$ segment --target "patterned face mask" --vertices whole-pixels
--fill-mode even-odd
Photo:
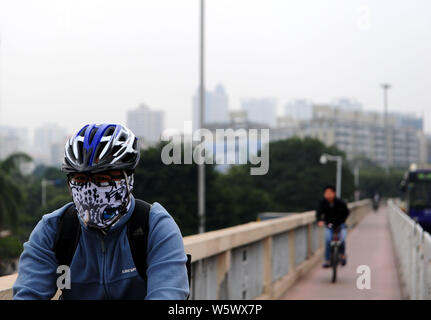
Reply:
[[[107,186],[98,186],[91,181],[79,186],[70,184],[73,199],[80,219],[89,227],[101,229],[107,229],[115,224],[127,210],[130,206],[130,202],[128,203],[129,194],[127,188],[126,179],[122,179],[117,181],[113,181],[111,185]],[[129,191],[131,194],[133,187],[134,175],[128,176]]]

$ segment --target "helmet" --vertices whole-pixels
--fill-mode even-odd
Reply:
[[[62,171],[67,172],[97,172],[114,169],[121,170],[133,170],[137,165],[139,161],[140,155],[137,139],[131,130],[124,126],[117,124],[87,124],[77,134],[73,136],[66,142]]]

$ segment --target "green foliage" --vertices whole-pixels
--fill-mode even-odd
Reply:
[[[36,167],[36,168],[37,175],[35,172],[26,178],[24,182],[20,184],[20,188],[24,196],[18,218],[18,227],[14,233],[18,235],[21,240],[25,241],[28,237],[30,233],[42,216],[44,214],[49,213],[61,207],[72,200],[65,182],[65,174],[58,169],[40,166]],[[42,183],[41,185],[42,177],[50,181],[56,181],[59,183],[53,184],[48,184],[46,188],[46,197],[47,203],[45,207],[42,206]]]
[[[385,169],[375,162],[364,157],[360,157],[351,162],[351,167],[359,167],[359,188],[362,198],[368,198],[373,197],[376,192],[385,197],[397,197],[401,196],[400,187],[400,183],[404,174],[408,168],[391,168],[387,174]]]
[[[0,260],[3,259],[13,259],[18,257],[21,253],[23,249],[22,243],[21,242],[19,238],[15,236],[8,236],[10,237],[2,238],[0,240]]]
[[[296,138],[292,139],[277,141],[270,144],[269,149],[269,172],[265,175],[252,177],[256,186],[260,189],[270,192],[273,199],[273,206],[272,210],[276,211],[291,212],[299,212],[314,209],[318,201],[322,196],[324,186],[328,184],[336,184],[336,165],[332,161],[325,165],[320,165],[320,158],[323,153],[327,153],[344,156],[344,154],[334,147],[327,147],[318,140],[309,138],[304,139]],[[344,164],[342,172],[342,197],[348,200],[352,198],[354,190],[354,181],[352,173],[348,167]]]
[[[391,169],[388,175],[383,168],[379,167],[369,167],[367,168],[361,168],[359,176],[359,186],[361,193],[362,197],[369,198],[373,196],[376,191],[382,196],[387,197],[397,197],[401,196],[400,187],[400,183],[404,174],[405,170],[401,169]]]
[[[197,171],[197,164],[167,165],[162,163],[160,157],[163,144],[156,146],[142,152],[141,159],[135,173],[134,196],[150,202],[156,201],[162,204],[175,219],[184,235],[196,234],[198,230]],[[234,225],[255,219],[257,212],[261,209],[271,207],[267,205],[262,207],[261,203],[267,201],[268,195],[260,190],[255,190],[237,175],[226,176],[216,171],[214,165],[206,165],[206,230],[213,230]]]
[[[5,238],[0,238],[0,276],[6,275],[6,271],[8,266],[15,263],[14,260],[18,258],[21,253],[23,249],[22,243],[18,237],[14,236],[9,236]]]
[[[220,173],[211,165],[206,165],[206,230],[213,230],[256,220],[258,213],[268,211],[294,211],[298,212],[313,209],[322,194],[324,185],[331,183],[335,184],[336,169],[334,164],[321,165],[319,161],[321,154],[325,152],[342,155],[340,151],[334,148],[325,147],[320,141],[312,139],[291,139],[271,143],[269,151],[269,170],[266,175],[258,176],[250,176],[250,164],[232,166],[227,173]],[[169,211],[179,225],[184,235],[196,233],[198,228],[197,201],[197,168],[196,164],[184,165],[166,165],[161,162],[160,156],[163,143],[156,147],[143,151],[135,176],[134,196],[150,202],[158,201]],[[343,166],[343,198],[352,199],[354,189],[353,182],[353,176],[348,167]]]
[[[6,227],[9,227],[13,229],[17,229],[18,212],[24,199],[24,195],[20,186],[24,180],[24,178],[20,170],[20,166],[31,161],[31,159],[28,155],[21,153],[11,155],[4,160],[0,162],[0,230]]]
[[[173,164],[168,166],[162,163],[160,156],[163,143],[157,146],[146,150],[142,152],[140,162],[135,172],[134,196],[145,200],[149,202],[159,202],[168,210],[176,221],[180,226],[183,234],[189,234],[196,233],[198,227],[197,210],[197,198],[196,194],[197,186],[197,172],[196,165],[177,165]],[[212,167],[207,167],[207,182],[211,180],[212,171]]]
[[[214,183],[210,184],[207,194],[207,206],[208,210],[207,221],[207,230],[211,230],[223,228],[256,220],[257,214],[263,212],[271,210],[274,206],[273,199],[268,191],[260,189],[256,184],[254,179],[250,175],[246,166],[232,166],[227,174],[218,174]]]

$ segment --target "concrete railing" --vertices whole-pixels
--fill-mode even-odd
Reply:
[[[17,274],[11,274],[13,275],[4,276],[0,277],[0,300],[8,300],[12,298],[12,286],[16,279]]]
[[[394,201],[389,200],[389,219],[398,265],[399,272],[403,295],[407,299],[431,299],[431,237],[429,233],[424,231],[420,226],[396,205]]]
[[[288,217],[249,223],[233,227],[191,236],[185,237],[184,242],[186,252],[192,254],[192,266],[191,299],[276,299],[282,296],[293,283],[302,275],[309,271],[323,257],[323,229],[318,227],[315,220],[315,211],[289,215]],[[370,210],[370,200],[364,200],[349,204],[351,214],[346,224],[350,227],[355,226]],[[17,275],[12,275],[5,277],[0,277],[0,299],[10,299],[12,295],[11,287]]]

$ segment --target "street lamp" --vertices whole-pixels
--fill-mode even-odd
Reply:
[[[47,185],[54,185],[55,181],[53,180],[48,180],[44,178],[42,178],[41,183],[41,204],[43,208],[46,204],[46,189]]]
[[[325,153],[320,157],[320,163],[323,164],[327,164],[329,160],[330,161],[336,161],[337,163],[336,185],[336,194],[338,198],[341,198],[341,189],[342,169],[342,163],[343,159],[342,156],[336,156]]]
[[[382,83],[381,86],[383,90],[384,108],[384,123],[385,139],[386,151],[385,162],[385,166],[386,174],[390,173],[389,172],[389,150],[390,152],[389,143],[388,121],[388,99],[387,92],[391,87],[391,85],[387,83]]]
[[[200,67],[199,71],[200,81],[200,99],[199,103],[200,105],[199,128],[204,128],[205,96],[205,92],[204,81],[205,77],[204,68],[204,41],[205,11],[204,0],[200,0],[200,46],[199,50],[200,60]],[[199,228],[198,232],[201,233],[205,232],[205,162],[198,164],[198,206]]]
[[[359,182],[359,170],[360,170],[358,165],[356,165],[354,169],[354,173],[355,195],[355,201],[359,201],[360,199]]]

